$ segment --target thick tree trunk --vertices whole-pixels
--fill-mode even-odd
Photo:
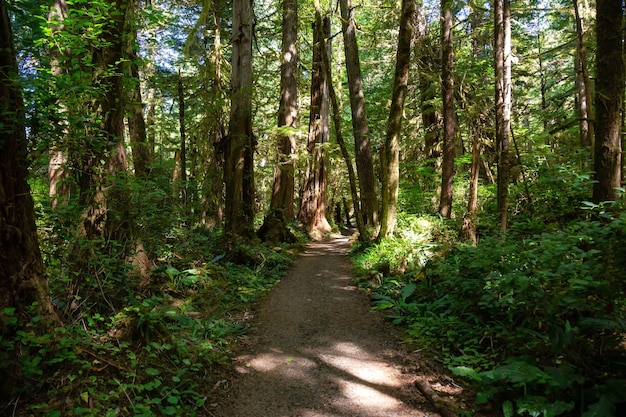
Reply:
[[[442,26],[441,32],[442,40],[442,81],[443,115],[444,132],[443,139],[442,181],[439,208],[439,212],[446,218],[450,218],[452,214],[452,205],[454,173],[455,145],[455,137],[456,131],[454,97],[454,77],[453,68],[454,64],[453,27],[453,21],[452,0],[441,0]]]
[[[400,137],[402,125],[404,103],[406,98],[410,63],[411,46],[413,35],[413,22],[416,6],[414,0],[403,0],[400,21],[393,89],[389,116],[387,126],[386,139],[383,151],[381,155],[382,187],[382,205],[380,237],[384,238],[392,236],[395,228],[399,185],[400,147]]]
[[[330,36],[330,20],[326,17],[321,25],[316,21],[313,25],[314,38],[313,55],[313,69],[311,85],[311,96],[309,130],[307,146],[307,150],[310,156],[306,172],[299,215],[299,220],[307,229],[310,235],[316,238],[320,238],[331,229],[326,216],[326,201],[327,163],[324,146],[329,139],[328,81],[324,69],[324,54],[327,54],[326,41]]]
[[[21,88],[16,80],[17,68],[11,25],[5,0],[0,0],[0,311],[9,308],[15,308],[16,315],[24,318],[33,303],[38,301],[37,312],[45,322],[50,322],[55,316],[48,292],[46,276],[38,242],[33,201],[27,181],[28,172],[27,168],[28,162],[27,144],[24,127],[24,114]]]
[[[252,84],[253,78],[252,55],[252,45],[254,26],[254,20],[252,0],[233,0],[233,14],[232,25],[233,29],[231,67],[231,104],[229,133],[226,139],[224,175],[225,181],[225,232],[250,236],[253,234],[254,200],[254,173],[252,164],[255,146],[255,141],[252,130]]]
[[[285,220],[295,218],[294,207],[295,175],[294,164],[294,155],[296,144],[296,130],[298,107],[298,90],[297,86],[298,58],[297,40],[298,34],[298,6],[296,0],[283,0],[282,54],[281,77],[280,86],[281,90],[278,116],[279,140],[278,150],[279,154],[278,165],[275,170],[273,191],[270,205],[270,209],[282,209]]]
[[[577,37],[577,44],[575,60],[577,95],[579,116],[580,142],[581,146],[586,147],[590,147],[593,145],[594,129],[592,118],[592,101],[591,86],[587,66],[587,60],[582,19],[581,19],[578,0],[573,0],[573,4],[575,13],[575,21]]]
[[[596,113],[594,158],[595,182],[593,188],[593,201],[597,202],[608,201],[615,201],[618,195],[616,188],[620,186],[621,180],[621,115],[624,91],[623,80],[622,31],[623,20],[622,11],[622,1],[612,0],[596,0],[596,7],[597,56],[596,63],[596,98],[595,109]]]
[[[348,81],[355,149],[356,163],[361,199],[361,209],[365,222],[371,226],[376,226],[378,219],[378,203],[376,189],[376,178],[374,172],[374,166],[370,146],[370,135],[366,112],[365,101],[358,46],[356,35],[356,23],[354,17],[354,10],[350,0],[340,0],[341,15],[347,76]]]
[[[511,112],[511,23],[510,0],[494,0],[495,51],[495,78],[496,82],[495,89],[496,113],[496,143],[498,159],[497,198],[501,229],[506,230],[508,226],[508,187],[510,179],[509,151],[510,147]]]

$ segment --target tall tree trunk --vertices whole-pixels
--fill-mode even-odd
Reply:
[[[184,88],[181,71],[178,72],[178,90],[179,112],[180,151],[179,166],[179,171],[180,173],[177,184],[176,183],[174,188],[178,190],[177,195],[180,200],[183,207],[185,207],[187,203],[187,143],[185,117],[185,101]]]
[[[342,113],[338,98],[332,82],[332,77],[328,54],[322,54],[322,71],[327,81],[328,91],[332,107],[333,123],[335,130],[335,135],[343,158],[347,169],[351,195],[352,198],[359,236],[360,242],[365,242],[369,240],[369,232],[366,227],[358,200],[359,200],[358,192],[357,179],[351,156],[344,140],[341,127],[342,121]],[[315,24],[318,28],[324,26],[319,5],[319,0],[315,0]],[[345,209],[347,226],[351,228],[348,206],[344,197],[343,204]]]
[[[510,140],[511,118],[511,24],[510,0],[494,0],[495,50],[495,78],[496,82],[495,89],[496,113],[496,145],[498,156],[497,198],[501,229],[506,230],[508,226],[508,189],[510,174],[509,156]]]
[[[400,141],[404,105],[406,97],[409,74],[411,46],[413,35],[413,27],[416,5],[414,0],[403,0],[400,21],[392,98],[387,126],[386,139],[383,151],[381,155],[382,187],[382,205],[380,238],[392,237],[395,227],[399,185]]]
[[[205,91],[207,116],[208,143],[203,147],[204,155],[202,159],[204,163],[201,190],[202,188],[202,204],[201,220],[204,225],[211,226],[222,224],[224,214],[223,193],[224,183],[219,179],[222,175],[224,163],[224,151],[223,147],[225,135],[225,109],[223,104],[225,100],[224,83],[221,70],[223,63],[221,35],[221,29],[220,0],[212,0],[213,47],[212,51],[208,48],[209,42],[205,34],[205,43],[208,56],[206,61],[208,66],[206,73]]]
[[[47,283],[36,230],[34,206],[27,180],[28,172],[28,159],[27,144],[24,127],[24,112],[21,88],[16,78],[18,69],[11,25],[5,0],[0,0],[0,236],[0,311],[13,307],[17,316],[25,319],[29,309],[34,302],[38,302],[36,310],[46,323],[51,322],[55,315],[48,293]]]
[[[307,145],[307,150],[310,156],[306,171],[299,216],[299,220],[307,229],[310,235],[316,238],[320,238],[331,229],[326,216],[326,205],[327,163],[324,146],[329,139],[328,81],[324,69],[324,54],[329,54],[326,45],[326,39],[330,38],[330,20],[326,18],[320,23],[316,21],[313,25],[314,40],[313,51],[313,67],[311,85],[311,96],[309,130]],[[317,10],[320,1],[315,0]]]
[[[576,66],[576,77],[577,95],[579,116],[580,144],[584,147],[589,147],[593,146],[594,128],[592,117],[592,99],[591,86],[587,66],[587,60],[583,24],[580,12],[580,6],[577,0],[573,0],[573,4],[575,13],[575,22],[577,38],[577,44],[575,60]]]
[[[596,98],[595,109],[596,113],[594,157],[595,182],[593,188],[593,201],[597,202],[608,201],[614,201],[617,197],[616,187],[620,187],[621,177],[621,114],[623,103],[624,88],[623,83],[622,28],[623,22],[622,1],[610,0],[596,0],[596,9],[597,56],[596,63]]]
[[[224,176],[225,180],[225,232],[244,235],[253,235],[254,200],[254,173],[252,164],[255,146],[255,141],[252,130],[252,84],[253,78],[252,55],[252,44],[254,25],[254,20],[252,0],[233,0],[233,16],[232,23],[233,31],[231,65],[232,69],[231,78],[231,104],[229,133],[226,139]]]
[[[428,161],[428,165],[434,168],[438,165],[438,160],[441,155],[440,149],[438,149],[440,138],[440,116],[434,103],[436,96],[437,87],[433,74],[437,74],[434,53],[432,49],[432,40],[428,32],[428,26],[423,12],[422,7],[417,7],[415,33],[416,52],[418,64],[420,96],[419,94],[420,106],[420,111],[424,133],[425,151]]]
[[[282,209],[285,218],[293,219],[295,217],[294,208],[295,175],[294,166],[294,154],[296,146],[296,130],[298,107],[298,90],[297,86],[298,58],[297,40],[298,34],[298,6],[296,0],[283,0],[282,49],[281,79],[280,84],[281,90],[278,117],[279,139],[279,156],[278,165],[275,170],[274,183],[270,206],[271,209]]]
[[[131,144],[133,164],[135,175],[139,178],[147,178],[152,160],[152,151],[151,146],[148,140],[146,124],[144,113],[138,62],[139,58],[136,53],[137,43],[136,39],[137,35],[137,29],[135,26],[135,11],[136,3],[129,10],[129,15],[126,23],[128,26],[125,30],[128,39],[125,53],[128,60],[127,64],[131,82],[131,86],[128,90],[128,116],[127,116],[130,144]]]
[[[470,240],[475,246],[478,242],[476,230],[476,214],[478,210],[478,192],[481,152],[481,138],[478,132],[474,132],[472,148],[472,160],[470,172],[469,189],[469,193],[466,212],[464,216],[461,231],[461,236],[463,239]]]
[[[48,179],[49,177],[49,192],[51,208],[54,210],[58,204],[63,204],[67,203],[70,197],[70,185],[68,171],[68,159],[66,145],[57,139],[51,146],[49,150]],[[48,23],[53,32],[62,31],[64,26],[63,21],[67,17],[68,7],[65,0],[54,0],[49,10],[48,17]],[[51,48],[50,52],[52,77],[56,80],[65,72],[61,64],[63,52],[56,48]],[[63,137],[66,139],[69,134],[67,119],[60,122],[63,126]],[[57,105],[60,114],[67,114],[67,108],[65,104],[58,100]]]
[[[370,146],[370,135],[366,112],[358,45],[356,35],[356,23],[354,17],[354,10],[350,0],[340,0],[341,14],[345,56],[354,137],[356,162],[361,198],[361,208],[365,222],[371,226],[376,226],[378,219],[378,203],[376,189],[376,178],[374,172],[374,166]]]
[[[439,212],[446,218],[450,218],[452,214],[452,205],[454,173],[455,145],[455,135],[456,131],[455,120],[454,93],[454,74],[453,70],[454,62],[454,50],[452,28],[453,30],[453,21],[452,0],[441,0],[442,26],[441,32],[442,40],[442,81],[443,115],[444,130],[443,141],[442,180],[439,208]]]

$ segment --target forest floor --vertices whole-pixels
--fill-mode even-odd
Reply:
[[[328,416],[373,417],[435,417],[440,415],[416,386],[416,382],[427,383],[440,396],[457,402],[467,395],[453,380],[437,371],[437,366],[422,359],[418,353],[410,351],[401,343],[396,330],[378,314],[371,311],[367,296],[352,285],[353,273],[347,254],[350,245],[347,236],[308,244],[288,273],[272,291],[260,307],[254,320],[253,329],[234,359],[232,371],[222,382],[222,400],[214,410],[217,417],[324,417]]]

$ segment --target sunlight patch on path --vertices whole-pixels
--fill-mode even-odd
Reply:
[[[306,358],[290,355],[286,355],[279,352],[265,353],[254,356],[244,356],[239,358],[241,362],[246,366],[237,366],[237,372],[244,374],[254,370],[260,372],[274,372],[292,378],[305,379],[310,378],[309,373],[311,370],[317,367],[316,363],[312,360]]]

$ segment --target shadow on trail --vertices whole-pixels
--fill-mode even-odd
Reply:
[[[349,246],[347,236],[332,240],[309,244],[290,272],[272,293],[258,317],[258,327],[250,353],[238,357],[236,367],[238,374],[233,383],[234,391],[231,403],[224,411],[223,416],[262,417],[284,417],[293,416],[312,417],[335,416],[341,417],[428,416],[435,417],[435,413],[424,414],[417,406],[420,398],[412,387],[413,378],[403,373],[396,363],[395,336],[379,316],[370,313],[367,299],[352,286],[352,271],[346,256]]]

